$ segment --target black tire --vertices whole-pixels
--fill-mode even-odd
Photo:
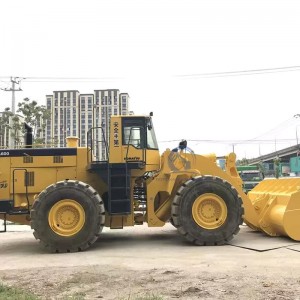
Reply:
[[[31,228],[35,230],[33,233],[36,239],[51,252],[75,252],[84,250],[90,247],[98,238],[103,228],[105,220],[105,213],[104,204],[98,193],[89,185],[79,181],[69,180],[65,180],[49,186],[42,192],[38,196],[33,205],[31,212]],[[54,205],[55,205],[62,200],[70,200],[84,211],[84,217],[81,225],[76,232],[66,236],[59,234],[59,231],[55,232],[51,227],[48,220],[49,213]],[[65,211],[68,213],[68,208],[66,205]],[[80,217],[75,220],[80,219]]]
[[[175,225],[173,220],[172,217],[169,219],[170,224],[176,228],[177,228],[176,225]]]
[[[235,188],[226,181],[218,177],[208,176],[199,176],[185,182],[179,189],[173,201],[171,212],[173,221],[179,232],[189,241],[198,245],[221,245],[226,243],[232,239],[234,234],[239,233],[239,227],[243,222],[243,217],[244,209],[242,205],[242,201]],[[200,226],[195,220],[192,213],[193,205],[198,198],[202,195],[207,196],[206,192],[221,200],[226,206],[226,217],[221,225],[214,228],[205,228]]]

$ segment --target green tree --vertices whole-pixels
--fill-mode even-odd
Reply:
[[[18,103],[18,108],[17,112],[21,113],[24,117],[24,121],[33,128],[34,143],[38,144],[42,144],[45,142],[44,139],[39,137],[41,133],[45,131],[46,123],[46,121],[50,119],[50,111],[43,105],[38,105],[37,101],[33,100],[28,99],[30,98],[25,98],[22,102]]]
[[[274,161],[275,177],[278,178],[279,178],[280,174],[280,163],[281,159],[277,156],[278,157],[274,158],[273,163]]]
[[[262,174],[263,176],[264,178],[265,176],[265,171],[266,173],[265,167],[263,163],[263,161],[260,161],[258,164],[258,168]]]
[[[20,121],[19,116],[15,115],[12,115],[12,121],[10,126],[11,132],[11,136],[14,140],[14,146],[16,147],[22,144],[22,139],[24,131],[24,127],[22,125]]]
[[[240,160],[238,160],[236,161],[236,165],[239,166],[248,165],[249,161],[248,159],[244,158]]]
[[[13,137],[14,143],[15,148],[21,141],[20,133],[22,132],[22,127],[20,123],[19,117],[11,112],[9,107],[8,107],[1,113],[0,124],[0,137],[1,147],[9,147],[8,143],[7,143],[9,139],[8,139],[7,135],[9,134],[12,139]]]
[[[5,108],[5,110],[1,113],[0,124],[0,134],[1,138],[0,143],[1,143],[1,147],[5,147],[9,145],[6,144],[5,136],[6,138],[6,133],[9,132],[10,127],[9,120],[12,115],[12,113],[10,110],[10,108]]]

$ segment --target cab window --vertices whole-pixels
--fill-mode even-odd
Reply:
[[[123,136],[124,137],[123,142],[124,140],[123,144],[127,145],[131,145],[135,147],[136,148],[141,149],[142,147],[142,140],[141,138],[142,134],[141,129],[143,128],[129,127],[124,127]]]
[[[150,149],[158,149],[158,146],[154,130],[152,126],[147,126],[147,148]]]
[[[126,117],[122,119],[123,141],[122,140],[123,145],[131,145],[137,149],[141,149],[145,148],[145,118],[137,117]]]
[[[151,118],[134,117],[122,118],[123,138],[123,145],[131,145],[138,149],[158,149],[158,146]]]

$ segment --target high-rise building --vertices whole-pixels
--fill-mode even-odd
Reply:
[[[95,98],[95,104],[94,109],[95,107],[94,118],[94,127],[98,128],[94,134],[95,134],[94,138],[96,142],[95,149],[96,153],[96,157],[100,157],[101,161],[107,159],[107,155],[106,150],[104,146],[105,145],[105,141],[108,142],[109,130],[109,123],[111,115],[116,115],[120,114],[120,106],[119,97],[120,93],[118,89],[111,89],[107,90],[94,90]]]
[[[120,96],[120,115],[127,115],[129,112],[129,97],[128,93],[121,93]]]
[[[66,136],[75,136],[79,137],[80,133],[79,126],[79,91],[75,90],[68,91],[54,91],[52,95],[46,96],[46,102],[47,109],[50,109],[51,117],[46,126],[46,142],[54,146],[64,147],[66,144]]]
[[[50,146],[50,141],[48,146],[47,137],[47,131],[50,126],[50,122],[47,121],[49,120],[45,120],[41,114],[40,116],[36,118],[36,127],[34,132],[33,133],[35,138],[35,142],[34,143],[36,147],[41,147]],[[46,127],[48,126],[48,128]]]
[[[79,137],[79,146],[86,146],[88,142],[87,137],[87,132],[90,131],[95,142],[94,149],[96,156],[102,160],[106,159],[106,151],[104,145],[104,141],[108,142],[109,127],[110,115],[127,115],[129,112],[129,97],[128,93],[122,93],[117,89],[107,89],[105,90],[94,90],[94,94],[80,94],[78,90],[66,91],[54,91],[52,95],[46,95],[46,107],[51,113],[51,118],[47,121],[46,128],[46,143],[61,147],[66,145],[65,141],[67,136],[75,136]],[[95,128],[92,132],[90,128]]]
[[[80,94],[79,97],[79,117],[80,115],[79,119],[80,129],[78,137],[79,137],[79,145],[82,146],[86,146],[87,142],[87,133],[89,129],[93,127],[93,120],[94,100],[94,95],[92,94]]]

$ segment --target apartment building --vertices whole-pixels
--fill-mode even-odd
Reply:
[[[47,121],[46,130],[46,143],[51,145],[55,147],[64,147],[66,144],[66,136],[79,136],[80,132],[79,123],[79,115],[80,111],[79,104],[79,91],[75,90],[71,90],[67,91],[54,91],[52,95],[46,95],[46,107],[50,110],[51,116],[50,120]]]
[[[79,137],[79,146],[87,146],[87,132],[93,127],[98,129],[93,130],[91,134],[96,142],[94,151],[97,156],[103,160],[107,158],[104,144],[105,140],[108,142],[109,127],[110,115],[125,115],[129,114],[129,97],[128,93],[122,93],[117,89],[108,89],[104,90],[94,90],[94,94],[80,94],[78,90],[64,91],[54,91],[52,95],[46,95],[46,106],[51,113],[51,117],[46,124],[46,143],[57,147],[62,147],[66,145],[66,136],[75,136]]]
[[[95,140],[97,141],[96,146],[96,156],[103,160],[107,159],[107,155],[105,146],[105,139],[108,143],[109,129],[109,123],[111,115],[120,115],[120,93],[118,89],[109,89],[107,90],[94,90],[95,100],[94,123],[94,127],[98,127],[95,133]]]
[[[94,127],[93,122],[94,102],[94,95],[92,94],[80,94],[79,97],[79,107],[80,115],[79,122],[80,128],[79,135],[77,135],[79,138],[79,145],[82,146],[86,146],[87,144],[87,133],[90,128]]]
[[[125,115],[129,114],[129,97],[128,93],[121,93],[120,96],[120,115]]]

